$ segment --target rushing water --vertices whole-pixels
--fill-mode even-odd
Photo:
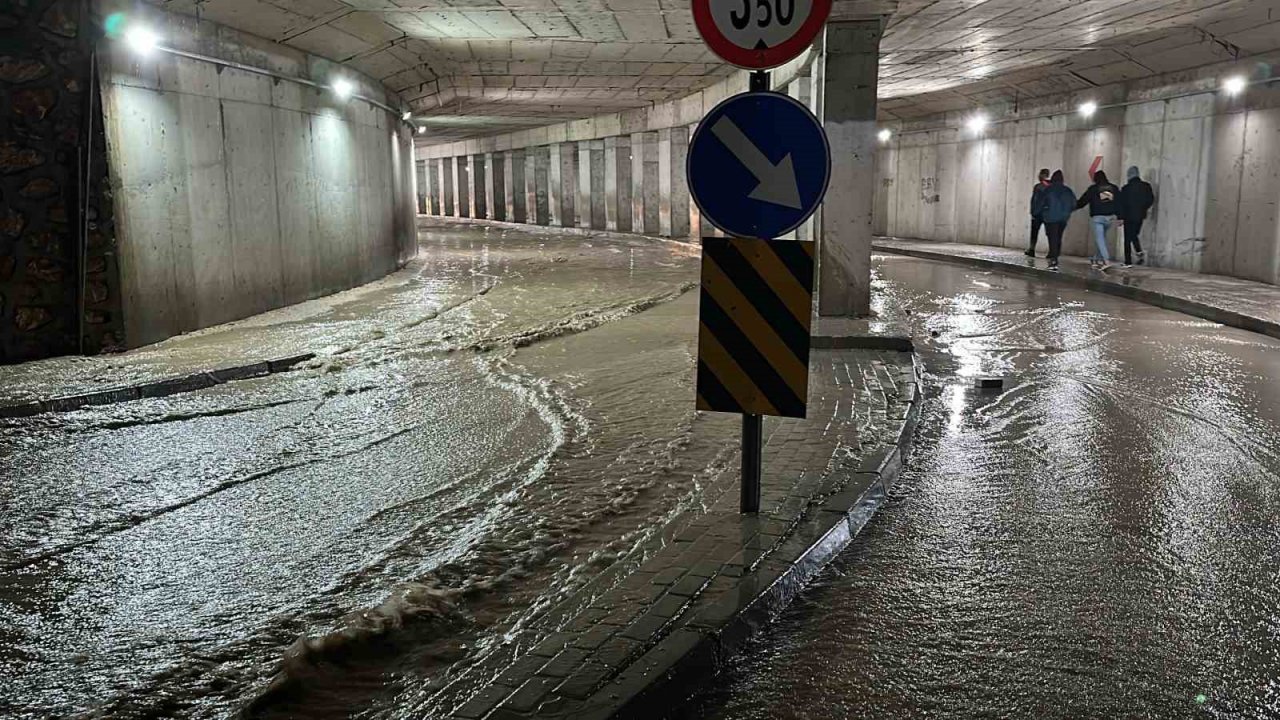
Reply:
[[[657,241],[431,227],[410,278],[184,340],[189,352],[277,356],[299,349],[320,351],[320,358],[299,371],[188,394],[0,423],[0,717],[222,717],[241,712],[262,716],[413,716],[394,699],[410,690],[422,695],[455,663],[466,663],[651,531],[655,521],[691,492],[694,476],[719,462],[732,425],[701,421],[694,433],[691,353],[696,324],[697,249]],[[180,350],[145,351],[136,373],[164,375],[167,356],[181,366]],[[57,363],[40,368],[39,382],[56,384]]]
[[[1275,718],[1280,713],[1280,511],[1280,342],[1099,294],[914,259],[886,257],[877,264],[883,312],[898,315],[923,342],[928,398],[911,461],[892,497],[854,543],[781,618],[680,714],[734,720],[769,718]],[[1002,376],[1003,389],[975,390],[977,376]]]

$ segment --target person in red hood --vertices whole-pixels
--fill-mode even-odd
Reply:
[[[1031,221],[1031,230],[1029,247],[1024,254],[1030,257],[1034,257],[1039,233],[1044,221],[1039,213],[1043,203],[1043,194],[1050,184],[1050,169],[1044,168],[1039,171],[1038,181],[1033,187],[1030,203]]]

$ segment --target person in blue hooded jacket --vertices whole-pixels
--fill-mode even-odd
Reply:
[[[1050,271],[1058,271],[1062,240],[1068,220],[1076,208],[1077,199],[1072,189],[1065,185],[1063,172],[1059,169],[1052,174],[1048,185],[1039,197],[1039,214],[1044,224],[1049,246],[1048,258]]]

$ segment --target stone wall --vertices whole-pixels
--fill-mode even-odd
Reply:
[[[88,209],[88,246],[85,252],[84,352],[114,349],[120,341],[117,277],[109,192],[105,180],[105,157],[100,121],[88,129],[90,94],[99,107],[90,72],[90,51],[94,34],[85,3],[68,0],[0,0],[0,363],[80,352],[78,311],[81,275],[81,235],[86,226],[82,206]],[[92,158],[88,165],[88,204],[82,202],[86,145],[92,146]]]

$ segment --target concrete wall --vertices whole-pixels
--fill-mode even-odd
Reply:
[[[117,42],[106,43],[102,66],[103,101],[118,223],[126,342],[132,347],[360,285],[393,271],[416,252],[414,159],[410,129],[392,113],[362,99],[340,100],[328,90],[159,52],[142,58]],[[354,82],[360,95],[386,100],[377,84],[346,69],[263,40],[191,18],[155,13],[152,19],[168,46],[328,83],[336,72]]]
[[[1228,67],[1163,78],[1164,86],[1148,82],[1139,87],[1100,88],[1103,103],[1128,102],[1127,106],[1102,109],[1090,120],[1071,110],[1083,97],[1046,99],[1041,105],[1057,106],[1061,111],[991,125],[982,137],[957,127],[901,132],[877,154],[875,214],[876,231],[886,235],[1024,248],[1029,236],[1029,196],[1038,168],[1063,169],[1068,184],[1080,195],[1090,185],[1086,172],[1097,155],[1112,182],[1122,186],[1126,167],[1136,164],[1155,189],[1157,202],[1141,233],[1150,263],[1192,271],[1223,274],[1280,284],[1280,83],[1254,83],[1241,98],[1227,98],[1216,87]],[[1086,212],[1073,216],[1064,239],[1065,253],[1089,255]],[[956,124],[956,118],[940,116],[917,124]],[[1112,255],[1118,255],[1122,241],[1115,239]],[[1043,114],[1030,107],[1023,115]]]
[[[716,232],[709,224],[703,224],[687,188],[685,171],[688,143],[697,122],[720,100],[747,89],[747,73],[738,71],[710,87],[684,98],[640,109],[464,141],[419,147],[417,156],[448,166],[477,155],[505,156],[510,170],[492,177],[495,196],[500,193],[511,201],[501,211],[491,205],[477,218],[504,219],[520,223],[630,232],[681,238]],[[772,71],[775,83],[789,83],[807,71],[815,56],[808,50],[797,59]],[[429,187],[425,204],[433,215],[451,215],[451,187]]]
[[[685,160],[693,127],[681,126],[658,131],[616,136],[587,141],[550,143],[521,149],[465,156],[431,158],[426,164],[442,163],[445,168],[462,166],[483,157],[503,158],[503,171],[485,179],[486,194],[505,199],[503,203],[469,203],[475,218],[586,229],[615,230],[679,238],[696,236],[699,230],[712,231],[700,226],[697,206],[691,201],[685,178]],[[424,205],[433,216],[467,215],[465,199],[458,202],[461,213],[453,212],[452,185],[428,185]],[[535,158],[533,169],[527,168],[521,157]],[[506,157],[511,157],[511,172],[505,172]],[[512,198],[509,208],[505,198]]]

